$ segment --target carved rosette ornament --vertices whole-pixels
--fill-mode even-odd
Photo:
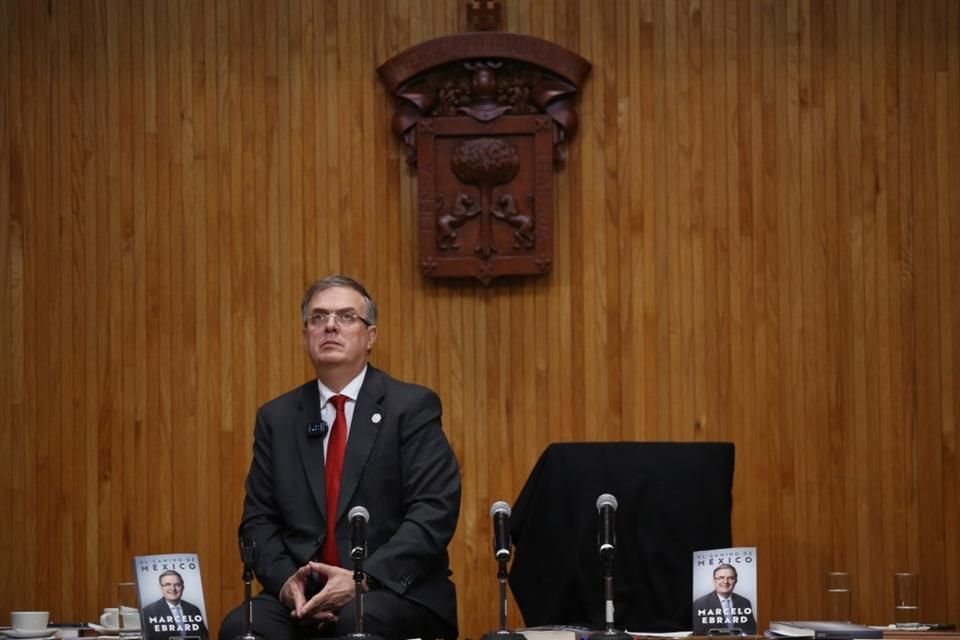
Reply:
[[[384,63],[377,72],[397,102],[391,128],[406,147],[408,163],[418,171],[419,256],[422,273],[432,277],[474,277],[486,284],[499,276],[541,274],[550,270],[553,251],[553,169],[564,160],[565,145],[576,132],[578,121],[573,102],[591,66],[585,59],[557,45],[534,37],[500,32],[482,32],[443,37],[416,45]]]

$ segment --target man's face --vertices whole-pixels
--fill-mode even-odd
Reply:
[[[160,581],[161,590],[165,600],[176,603],[181,599],[183,588],[183,583],[176,575],[166,575]]]
[[[735,571],[731,569],[724,568],[717,570],[714,574],[714,581],[715,591],[721,596],[729,596],[734,590],[737,580]]]
[[[322,373],[325,369],[342,368],[354,374],[358,373],[367,361],[376,337],[376,326],[367,326],[360,318],[351,324],[344,324],[336,318],[336,312],[353,311],[361,318],[365,317],[366,305],[362,296],[352,289],[345,287],[334,287],[317,292],[312,298],[307,306],[307,315],[322,312],[333,312],[322,324],[314,324],[308,321],[303,330],[304,347],[318,374]]]

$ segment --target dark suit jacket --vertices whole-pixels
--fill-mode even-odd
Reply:
[[[151,623],[149,619],[154,618],[164,621],[158,624],[169,625],[173,624],[171,611],[163,598],[144,606],[141,615],[145,640],[165,640],[170,637],[179,637],[179,631],[167,629],[162,630],[155,623]],[[189,628],[183,632],[185,636],[198,636],[205,639],[208,637],[208,631],[200,609],[196,605],[181,599],[180,604],[182,613],[189,618],[188,624],[194,624],[199,620],[199,630]]]
[[[718,594],[714,591],[695,600],[692,605],[694,617],[693,629],[694,635],[706,635],[710,628],[722,628],[728,626],[721,622],[714,622],[704,621],[703,618],[711,616],[701,616],[696,613],[700,610],[723,611]],[[757,626],[754,612],[750,600],[733,592],[732,597],[735,616],[747,617],[746,621],[734,621],[733,626],[739,628],[748,635],[755,635]]]
[[[457,628],[455,585],[451,582],[447,546],[454,534],[459,514],[461,485],[458,462],[441,428],[441,403],[436,393],[424,387],[399,381],[369,365],[355,407],[346,447],[336,519],[337,544],[342,564],[350,568],[348,510],[362,504],[371,514],[366,528],[368,553],[363,569],[383,586],[431,610]],[[317,380],[313,380],[261,406],[256,416],[252,464],[247,479],[241,532],[256,539],[259,551],[254,573],[267,592],[277,596],[286,580],[307,561],[317,558],[326,536],[326,520],[323,438],[308,436],[308,425],[320,421],[321,411]]]

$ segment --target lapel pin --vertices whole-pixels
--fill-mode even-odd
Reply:
[[[374,424],[379,424],[381,421],[382,417],[380,413],[374,413],[371,419]]]

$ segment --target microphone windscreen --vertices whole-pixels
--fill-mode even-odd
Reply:
[[[612,495],[607,493],[603,493],[597,498],[596,505],[597,510],[599,511],[605,506],[610,506],[615,512],[618,507],[617,499]]]
[[[491,506],[490,511],[490,515],[494,516],[499,513],[502,513],[508,517],[511,515],[511,510],[509,505],[504,501],[497,501]]]
[[[358,516],[362,518],[365,522],[369,522],[369,512],[365,507],[361,506],[354,506],[348,513],[348,519],[351,521]]]

